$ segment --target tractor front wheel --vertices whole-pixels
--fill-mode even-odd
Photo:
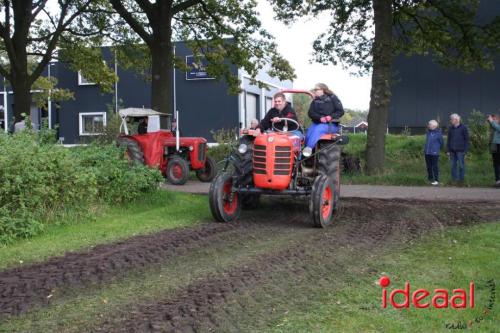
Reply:
[[[198,179],[202,182],[211,182],[215,176],[216,174],[217,169],[215,161],[210,157],[207,156],[206,159],[205,164],[203,169],[197,170],[196,171],[196,175]]]
[[[312,189],[309,206],[310,211],[314,226],[323,228],[330,224],[333,217],[334,209],[336,205],[335,186],[331,178],[325,175],[318,175],[315,179]]]
[[[179,157],[173,157],[167,161],[167,166],[166,175],[168,182],[174,185],[182,185],[186,183],[188,179],[189,175],[189,166],[186,160]]]
[[[235,220],[239,217],[241,210],[241,204],[239,194],[236,192],[232,192],[232,187],[233,179],[231,175],[227,173],[222,173],[217,176],[211,184],[209,192],[209,204],[212,214],[216,221],[221,222],[230,222]]]

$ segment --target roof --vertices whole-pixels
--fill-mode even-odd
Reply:
[[[119,111],[119,115],[124,118],[125,117],[143,117],[155,115],[165,116],[169,116],[171,114],[169,114],[158,112],[148,108],[135,108],[131,107],[131,108],[120,109]]]

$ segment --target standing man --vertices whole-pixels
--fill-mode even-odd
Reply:
[[[467,127],[461,123],[461,117],[457,114],[452,114],[450,117],[450,121],[451,125],[448,129],[447,146],[447,153],[451,159],[451,169],[452,181],[460,183],[464,182],[465,168],[465,155],[468,151],[469,145],[469,135]]]
[[[488,121],[493,131],[490,145],[491,149],[493,164],[495,179],[495,187],[500,187],[500,117],[493,115],[488,115]]]

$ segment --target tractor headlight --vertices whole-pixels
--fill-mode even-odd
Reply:
[[[193,146],[189,146],[189,151],[193,151],[194,149],[194,147]]]
[[[245,154],[247,152],[248,148],[249,147],[245,144],[240,144],[238,148],[238,152],[241,154]]]

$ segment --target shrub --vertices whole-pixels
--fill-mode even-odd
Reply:
[[[119,148],[115,144],[105,145],[92,144],[86,147],[76,147],[71,150],[73,157],[79,161],[80,167],[87,172],[92,173],[96,179],[97,196],[100,201],[104,201],[108,203],[120,203],[134,200],[144,193],[154,190],[163,179],[158,169],[151,169],[145,166],[135,164],[131,164],[123,158],[124,154],[124,148]]]
[[[486,120],[486,115],[477,110],[473,110],[468,119],[468,123],[470,139],[470,145],[472,153],[480,153],[488,150],[488,146],[490,137],[490,127]]]
[[[35,235],[43,230],[44,226],[55,221],[71,220],[92,215],[92,207],[98,203],[118,203],[136,199],[143,193],[156,189],[161,178],[159,171],[140,166],[130,166],[123,156],[123,150],[113,145],[81,147],[67,149],[60,145],[49,143],[38,134],[29,129],[13,135],[0,133],[0,212],[0,244],[5,244],[17,238],[25,238]]]
[[[222,160],[227,157],[237,144],[238,142],[237,131],[234,129],[221,129],[216,131],[211,131],[213,137],[217,144],[217,146],[212,147],[208,150],[208,154],[218,162]]]

